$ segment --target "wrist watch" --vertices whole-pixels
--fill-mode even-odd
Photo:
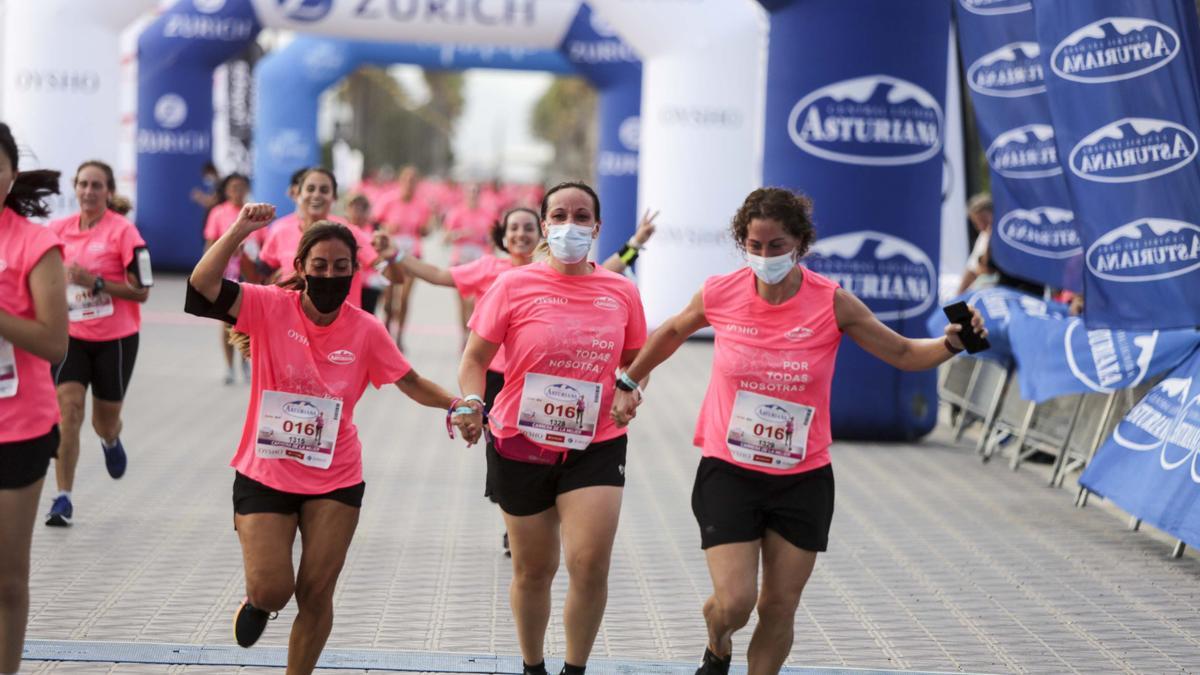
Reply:
[[[97,275],[94,279],[92,286],[92,293],[96,294],[104,290],[106,284],[104,279]]]

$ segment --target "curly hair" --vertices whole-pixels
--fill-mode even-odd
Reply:
[[[49,170],[35,170],[33,171],[19,172],[2,204],[0,209],[7,207],[23,217],[47,217],[50,213],[50,207],[47,201],[50,195],[59,194],[59,182],[60,172]],[[13,171],[18,171],[20,158],[16,141],[8,125],[0,121],[0,153],[6,156]]]
[[[817,236],[812,217],[813,201],[805,195],[782,188],[768,187],[756,189],[748,195],[734,216],[731,223],[731,233],[739,249],[744,251],[750,222],[755,219],[770,219],[779,221],[787,233],[797,239],[797,251],[799,257],[803,257],[808,251]]]

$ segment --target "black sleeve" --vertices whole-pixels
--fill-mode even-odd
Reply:
[[[240,292],[240,284],[227,279],[222,279],[221,289],[216,302],[210,302],[188,281],[185,297],[184,311],[195,316],[216,319],[235,326],[237,319],[228,313]]]

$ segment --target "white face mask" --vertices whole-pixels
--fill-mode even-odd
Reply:
[[[586,257],[591,248],[593,228],[589,226],[570,224],[552,225],[548,227],[547,241],[552,254],[559,261],[568,264],[578,263]]]
[[[750,254],[746,254],[748,265],[759,279],[769,285],[780,283],[796,265],[794,251],[777,256],[771,257],[763,257]]]

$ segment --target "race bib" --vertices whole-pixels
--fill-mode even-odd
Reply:
[[[264,390],[261,395],[256,434],[256,456],[265,459],[291,459],[304,465],[320,469],[329,469],[334,455],[342,410],[342,399],[329,399],[268,390]]]
[[[86,288],[75,284],[68,284],[67,290],[68,314],[70,322],[79,322],[93,320],[111,316],[114,310],[112,297],[104,292],[93,294],[90,288]]]
[[[518,417],[518,430],[528,438],[540,444],[575,450],[585,449],[595,435],[602,390],[601,384],[528,372],[525,377]]]
[[[769,466],[776,469],[790,469],[805,460],[809,430],[815,408],[744,391],[738,391],[730,417],[726,442],[732,457],[740,463],[752,466]]]
[[[19,381],[16,365],[14,347],[6,340],[0,337],[0,398],[9,398],[14,396],[17,392]]]

